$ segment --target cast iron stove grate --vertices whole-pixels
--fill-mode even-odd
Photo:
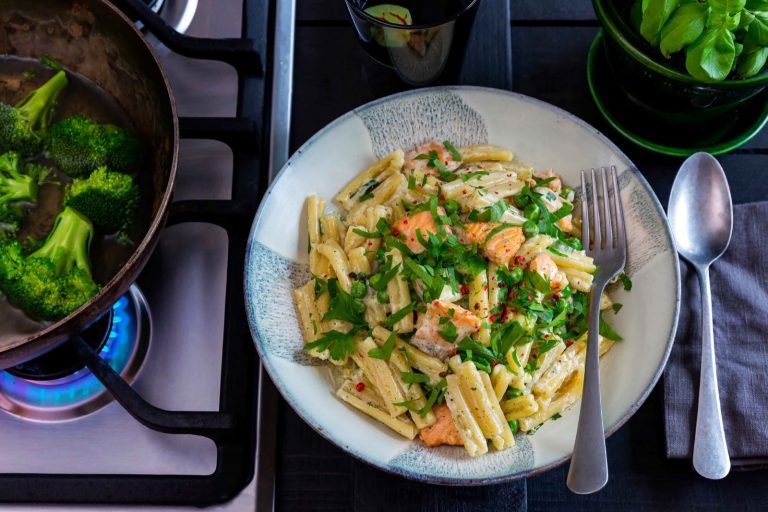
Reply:
[[[0,502],[196,505],[201,506],[224,502],[237,495],[253,477],[257,421],[257,387],[260,382],[259,366],[247,323],[242,289],[244,261],[250,224],[268,183],[265,159],[261,154],[268,136],[267,74],[263,68],[267,48],[269,21],[273,6],[269,0],[244,0],[242,39],[208,39],[186,36],[173,30],[141,0],[112,0],[129,16],[139,21],[171,50],[188,57],[222,61],[232,65],[238,72],[237,118],[180,118],[181,138],[218,140],[230,146],[233,153],[233,187],[231,200],[185,200],[172,204],[167,225],[193,222],[214,224],[226,230],[229,239],[220,404],[218,412],[167,411],[149,404],[98,356],[98,348],[79,337],[70,341],[82,361],[124,408],[137,420],[148,427],[164,433],[200,435],[211,439],[217,446],[217,469],[208,476],[103,474],[0,474]]]

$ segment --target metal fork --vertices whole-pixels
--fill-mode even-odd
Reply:
[[[626,260],[626,239],[623,208],[618,184],[616,167],[612,165],[610,173],[603,167],[599,172],[591,169],[591,201],[586,189],[585,171],[581,171],[582,211],[582,244],[588,255],[594,258],[597,267],[590,293],[589,326],[583,392],[576,439],[567,479],[567,486],[573,493],[586,494],[595,492],[604,487],[608,480],[608,470],[600,391],[599,358],[599,340],[600,298],[607,284],[623,270]],[[592,212],[591,225],[589,215],[590,203]],[[603,192],[598,195],[598,184]],[[590,241],[590,224],[593,237]]]

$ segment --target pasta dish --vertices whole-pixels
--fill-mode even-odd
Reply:
[[[498,451],[514,446],[516,432],[532,434],[546,420],[555,419],[580,397],[584,373],[590,289],[596,266],[580,245],[580,220],[572,215],[575,192],[552,170],[538,171],[516,160],[508,149],[484,144],[459,148],[433,140],[410,151],[397,150],[357,175],[333,198],[338,209],[327,214],[325,200],[313,195],[307,201],[309,266],[313,279],[293,292],[308,354],[332,363],[337,380],[336,397],[411,440],[418,436],[426,446],[461,445],[472,457],[487,453],[490,444]],[[621,337],[601,318],[599,343],[601,356]],[[616,312],[621,308],[603,293],[599,309]]]

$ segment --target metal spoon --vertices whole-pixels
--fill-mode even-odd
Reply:
[[[729,473],[730,463],[723,426],[716,373],[709,266],[724,253],[730,241],[733,224],[732,202],[729,187],[722,168],[716,159],[707,153],[700,152],[689,157],[682,165],[674,182],[669,200],[668,215],[671,228],[679,254],[691,263],[696,270],[700,281],[702,305],[702,345],[699,396],[693,455],[693,467],[702,476],[712,479],[721,479]]]

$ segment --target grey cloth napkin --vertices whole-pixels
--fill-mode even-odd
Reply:
[[[728,250],[710,269],[713,302],[714,336],[721,407],[729,452],[733,466],[745,469],[768,467],[768,202],[734,206],[733,236]],[[700,364],[701,328],[700,291],[695,271],[684,261],[681,265],[682,299],[677,335],[664,378],[664,401],[667,457],[672,458],[691,458],[693,450]]]

